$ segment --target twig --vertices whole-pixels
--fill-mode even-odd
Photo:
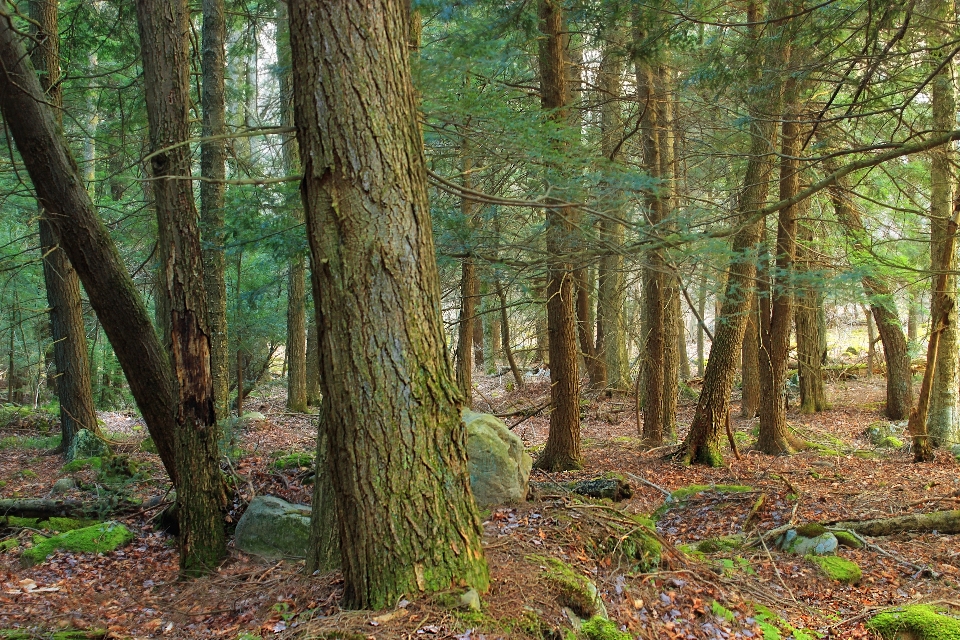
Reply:
[[[499,418],[503,418],[514,417],[522,415],[529,417],[528,412],[538,413],[550,405],[552,401],[548,400],[547,402],[536,407],[528,407],[507,413],[494,413],[493,415]]]
[[[799,604],[796,599],[795,595],[783,579],[776,562],[773,558],[767,545],[764,539],[761,536],[760,540],[770,562],[780,583],[787,592],[792,600],[797,604]]]
[[[875,551],[898,562],[905,564],[910,567],[919,572],[928,572],[933,578],[937,578],[939,574],[929,567],[916,564],[911,562],[868,541],[858,533],[854,531],[846,529],[838,529],[827,527],[828,531],[842,531],[848,533],[854,537],[866,547]]]
[[[669,499],[672,495],[671,492],[651,482],[640,476],[638,476],[629,472],[625,472],[625,475],[637,482],[641,483],[656,489],[661,492]]]
[[[553,402],[549,402],[528,415],[509,427],[511,431],[524,422],[537,415],[550,406]]]

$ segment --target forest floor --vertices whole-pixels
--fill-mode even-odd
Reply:
[[[263,563],[234,549],[216,574],[195,581],[177,581],[177,554],[171,537],[153,528],[170,486],[155,455],[135,451],[145,431],[132,414],[102,414],[105,429],[142,469],[125,490],[148,505],[118,517],[138,535],[132,543],[105,555],[58,552],[41,564],[25,569],[16,549],[0,553],[0,629],[20,628],[39,638],[63,628],[104,630],[97,638],[202,638],[303,637],[463,639],[528,638],[531,628],[570,629],[570,622],[544,572],[547,556],[560,559],[597,584],[612,620],[638,638],[870,638],[865,622],[883,608],[921,602],[960,607],[960,548],[955,537],[936,534],[906,534],[870,539],[880,549],[841,549],[839,554],[858,563],[864,573],[858,584],[846,585],[828,579],[812,561],[765,546],[697,555],[684,545],[741,532],[760,495],[764,502],[747,527],[760,533],[784,524],[866,519],[955,508],[959,499],[958,461],[941,451],[934,462],[914,465],[908,451],[874,448],[864,434],[868,425],[882,420],[883,378],[832,383],[828,391],[834,409],[808,417],[789,410],[790,425],[807,440],[824,445],[785,458],[762,455],[749,449],[756,420],[733,420],[743,459],[728,452],[724,468],[686,467],[665,456],[670,450],[645,451],[639,443],[632,397],[589,395],[582,431],[586,467],[582,472],[548,475],[535,471],[532,480],[568,481],[619,472],[633,484],[633,497],[618,503],[581,502],[568,495],[484,512],[484,543],[493,581],[480,614],[467,614],[445,607],[443,597],[409,598],[390,611],[343,611],[338,606],[342,584],[339,573],[304,577],[301,561]],[[253,491],[308,505],[311,488],[302,484],[306,469],[274,470],[274,453],[314,450],[314,427],[310,416],[285,414],[282,390],[251,396],[246,409],[264,414],[264,420],[249,421],[238,436],[242,455],[233,468],[243,481],[232,502],[230,520],[235,522]],[[30,447],[35,428],[13,423],[0,430],[0,493],[5,497],[44,497],[57,479],[71,475],[87,487],[98,486],[94,470],[64,473],[61,458]],[[745,493],[706,490],[666,506],[656,526],[665,547],[660,567],[643,572],[596,543],[614,533],[624,514],[650,514],[665,505],[665,494],[651,484],[670,492],[691,485],[746,485]],[[505,414],[545,403],[548,382],[536,379],[521,391],[506,391],[506,378],[480,377],[475,409]],[[549,418],[544,414],[524,420],[514,430],[532,450],[545,442]],[[0,540],[18,537],[22,548],[37,531],[0,528]],[[680,410],[681,437],[692,416],[693,402],[684,401]]]

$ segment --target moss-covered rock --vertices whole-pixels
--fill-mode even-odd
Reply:
[[[878,442],[876,446],[883,448],[887,448],[898,449],[902,448],[905,444],[900,439],[894,436],[887,436]]]
[[[696,550],[704,554],[708,554],[724,552],[736,550],[742,547],[743,543],[743,535],[732,535],[719,538],[712,538],[703,540],[696,545]]]
[[[824,556],[833,554],[838,546],[838,541],[833,533],[827,532],[811,537],[801,535],[797,529],[791,529],[778,538],[776,543],[779,548],[789,553],[800,555],[809,555]]]
[[[815,538],[824,534],[827,533],[826,527],[818,523],[806,523],[795,528],[798,535],[808,538]]]
[[[629,633],[620,630],[617,624],[611,620],[599,617],[594,617],[582,623],[578,636],[586,640],[632,640],[633,636]]]
[[[596,617],[607,618],[607,612],[596,585],[591,581],[560,560],[555,558],[543,556],[530,556],[529,560],[537,563],[544,568],[544,577],[556,589],[558,600],[561,606],[568,607],[578,616],[585,619]]]
[[[62,472],[67,473],[76,473],[91,468],[99,470],[102,465],[102,457],[92,457],[72,460],[62,467]]]
[[[311,510],[309,506],[293,504],[274,496],[257,496],[250,504],[238,523],[235,534],[235,547],[245,552],[265,558],[300,558],[305,557],[309,543]]]
[[[0,541],[0,553],[4,553],[13,549],[16,549],[19,545],[17,538],[10,538]]]
[[[809,555],[807,559],[819,566],[825,575],[832,579],[845,584],[854,584],[859,582],[862,577],[862,572],[859,566],[854,562],[838,556],[821,556]]]
[[[122,524],[114,522],[106,522],[88,527],[67,531],[58,535],[38,541],[32,548],[24,550],[21,557],[24,563],[29,564],[40,563],[56,550],[62,550],[83,553],[103,553],[111,551],[132,540],[135,536]]]
[[[860,539],[850,532],[840,530],[842,531],[834,531],[833,534],[836,538],[840,546],[857,549],[863,548],[863,544]]]
[[[295,452],[281,455],[274,460],[273,467],[280,470],[306,468],[313,466],[315,455],[311,453],[303,452]]]
[[[480,507],[521,502],[526,499],[529,475],[532,467],[532,458],[525,450],[521,439],[507,428],[504,422],[495,416],[464,409],[462,414],[467,436],[468,471],[472,490],[477,503]]]
[[[742,493],[754,491],[753,487],[738,485],[715,484],[717,485],[691,485],[680,488],[672,492],[669,501],[676,502],[681,502],[688,499],[692,496],[697,494],[706,492],[723,493]]]
[[[66,457],[68,461],[86,458],[106,456],[110,454],[110,449],[105,441],[87,429],[79,429],[74,438],[67,448]]]
[[[130,459],[128,455],[110,455],[101,458],[101,465],[99,477],[105,480],[122,480],[131,478],[138,472],[138,467],[135,461]]]
[[[914,605],[882,612],[868,621],[867,628],[873,631],[886,640],[899,640],[909,638],[916,640],[960,640],[960,622],[957,618],[939,613],[931,605]]]

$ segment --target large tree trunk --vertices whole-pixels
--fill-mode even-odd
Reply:
[[[580,435],[580,396],[576,320],[574,309],[574,291],[569,252],[573,227],[569,220],[570,211],[547,207],[546,212],[546,249],[548,256],[547,291],[547,319],[552,411],[550,417],[550,427],[546,445],[533,466],[550,471],[578,469],[582,466]],[[564,73],[566,36],[561,5],[555,0],[539,0],[541,38],[539,44],[539,64],[542,106],[558,122],[565,122],[570,100],[569,87]]]
[[[189,139],[188,24],[187,0],[137,0],[137,10],[144,75],[144,85],[152,152],[150,164],[158,227],[158,249],[162,287],[170,310],[169,341],[178,394],[176,453],[178,476],[177,510],[179,525],[180,570],[183,575],[200,575],[215,570],[226,553],[223,513],[226,502],[225,486],[219,470],[218,430],[215,410],[211,360],[211,342],[206,320],[207,312],[200,236],[191,180],[166,178],[191,175],[190,147],[166,148]]]
[[[84,286],[92,306],[112,345],[166,469],[176,485],[178,480],[174,456],[176,398],[168,356],[154,330],[148,311],[105,226],[99,218],[83,185],[77,165],[59,132],[53,112],[46,104],[41,87],[6,12],[0,9],[0,62],[5,70],[0,76],[0,108],[12,134],[44,211],[44,218],[49,222]]]
[[[757,448],[764,453],[774,455],[791,454],[805,444],[788,430],[786,419],[786,378],[793,310],[793,271],[796,252],[797,204],[779,210],[773,274],[767,271],[762,281],[765,291],[760,300],[760,324],[761,346],[759,353],[761,390],[760,427]],[[781,201],[791,200],[799,191],[800,163],[798,157],[801,153],[798,104],[799,92],[795,79],[791,77],[784,83],[785,106],[782,124],[779,196]]]
[[[932,384],[927,429],[935,446],[960,442],[960,351],[958,347],[957,278],[953,273],[957,264],[954,239],[948,237],[951,213],[953,205],[955,173],[953,166],[956,156],[953,142],[931,149],[930,188],[930,209],[931,269],[935,274],[939,268],[950,272],[943,283],[943,291],[935,290],[931,300],[931,318],[944,317],[944,323],[939,335],[939,350]],[[956,110],[954,68],[952,60],[944,60],[945,49],[955,36],[955,29],[947,26],[955,17],[955,0],[944,0],[935,4],[933,20],[926,26],[931,47],[929,51],[930,66],[939,69],[932,80],[932,127],[934,135],[956,128],[957,117]],[[932,283],[939,283],[935,275]]]
[[[308,319],[306,357],[306,384],[308,405],[313,406],[317,406],[320,402],[319,379],[319,361],[318,338],[315,314],[311,313]]]
[[[721,442],[728,414],[729,398],[739,353],[746,326],[746,313],[750,304],[748,292],[756,275],[755,248],[760,236],[760,222],[751,214],[762,208],[767,198],[773,165],[771,159],[776,147],[776,124],[774,119],[779,113],[779,91],[769,89],[768,84],[773,82],[772,74],[779,73],[781,62],[780,44],[774,36],[759,40],[756,26],[752,26],[755,47],[751,56],[755,61],[754,86],[767,86],[766,90],[753,92],[756,102],[750,105],[750,151],[738,207],[739,214],[743,222],[733,241],[733,256],[728,270],[726,287],[700,395],[693,420],[679,456],[686,462],[718,465],[722,463]],[[748,4],[747,18],[750,25],[757,25],[760,13],[755,2]],[[778,0],[773,3],[772,17],[782,15],[784,4]]]
[[[367,608],[393,607],[402,594],[441,590],[464,583],[485,591],[489,581],[481,543],[481,526],[467,476],[465,437],[460,411],[463,400],[448,362],[440,314],[440,294],[427,197],[425,164],[407,53],[408,11],[405,2],[339,0],[292,0],[290,8],[297,132],[304,166],[302,186],[317,306],[326,428],[338,516],[345,606]],[[327,517],[315,503],[314,518]]]
[[[76,272],[63,250],[58,246],[54,231],[46,217],[41,215],[39,230],[46,296],[50,308],[49,318],[56,370],[56,390],[60,406],[61,446],[64,456],[71,456],[71,446],[79,429],[87,429],[99,435],[90,376],[90,368],[81,302],[80,283]],[[40,74],[41,85],[50,104],[59,111],[61,106],[58,7],[58,0],[31,0],[30,5],[31,17],[34,21],[36,44],[31,56],[34,66]]]
[[[203,261],[211,351],[211,365],[216,413],[221,419],[229,414],[229,387],[230,381],[228,331],[226,312],[225,256],[224,251],[224,214],[226,139],[205,139],[201,144],[201,174],[205,179],[200,185],[200,223],[203,240]],[[203,122],[202,133],[205,138],[221,136],[225,133],[225,52],[226,30],[224,12],[224,0],[202,0],[203,23],[202,30],[202,70],[203,76],[201,97]]]
[[[818,308],[822,303],[822,295],[811,283],[812,261],[809,257],[813,240],[813,230],[809,224],[799,223],[798,228],[797,267],[798,274],[794,309],[797,350],[800,405],[800,413],[809,414],[820,412],[828,408],[822,371],[818,315]]]
[[[307,379],[307,348],[305,274],[305,257],[298,251],[290,260],[288,276],[287,323],[286,358],[287,364],[287,410],[294,412],[306,412],[308,404]],[[285,127],[293,125],[293,99],[287,6],[282,2],[276,5],[281,24],[278,41],[279,80],[281,101],[281,125]],[[282,153],[284,172],[288,175],[296,175],[300,169],[299,156],[295,135],[285,135]],[[304,220],[302,202],[294,195],[288,202],[289,213],[292,219],[298,223]]]

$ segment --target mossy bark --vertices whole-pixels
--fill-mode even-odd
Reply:
[[[484,591],[490,582],[481,544],[481,526],[467,476],[465,432],[459,413],[463,400],[448,362],[440,315],[440,294],[426,188],[426,170],[407,53],[408,11],[401,2],[292,0],[290,10],[296,124],[304,172],[302,187],[317,307],[321,368],[330,464],[336,498],[344,588],[343,604],[348,607],[380,608],[394,605],[401,594],[441,590],[462,582]]]

